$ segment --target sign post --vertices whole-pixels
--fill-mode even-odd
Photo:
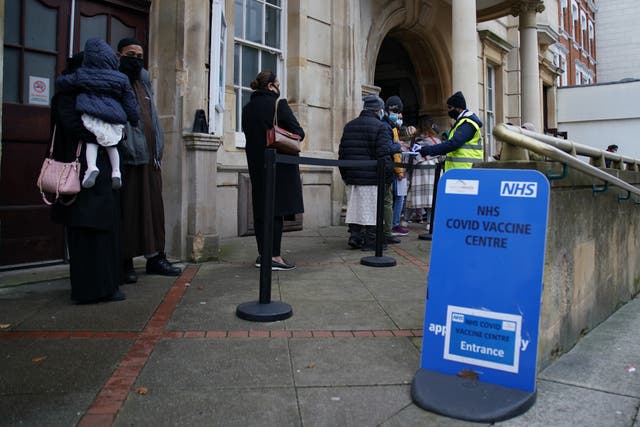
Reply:
[[[426,303],[421,363],[412,383],[412,398],[419,407],[450,417],[479,422],[493,422],[508,419],[526,412],[536,401],[537,345],[548,210],[549,184],[544,174],[531,170],[478,169],[453,169],[444,174],[438,185],[438,209],[436,214]]]

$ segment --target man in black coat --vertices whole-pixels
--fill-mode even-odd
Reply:
[[[340,160],[371,160],[384,159],[388,162],[385,168],[386,181],[390,181],[392,175],[389,147],[393,137],[390,129],[380,120],[384,115],[384,101],[376,95],[369,95],[364,98],[364,107],[359,117],[347,123],[343,131],[338,153]],[[376,169],[371,167],[355,168],[340,167],[340,173],[347,187],[347,210],[346,221],[349,227],[350,236],[347,244],[353,248],[361,248],[365,250],[373,250],[375,246],[375,234],[377,191]]]

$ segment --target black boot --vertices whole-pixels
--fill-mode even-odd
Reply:
[[[348,224],[348,229],[350,236],[348,240],[348,245],[353,249],[361,249],[364,243],[363,231],[363,227],[359,224]]]
[[[131,284],[136,283],[138,279],[133,265],[133,258],[128,258],[123,261],[123,278],[124,284]]]
[[[376,239],[376,226],[366,226],[364,232],[364,242],[362,248],[363,251],[375,251]],[[383,250],[386,249],[386,244],[383,244]]]
[[[180,268],[174,266],[169,263],[164,253],[160,253],[152,258],[147,259],[146,266],[146,274],[154,274],[166,276],[179,276],[182,272]]]

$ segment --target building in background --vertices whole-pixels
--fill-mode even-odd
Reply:
[[[515,123],[531,122],[540,130],[557,127],[556,87],[562,67],[554,63],[560,31],[558,0],[197,0],[0,0],[4,16],[4,40],[3,115],[0,196],[0,266],[62,259],[64,252],[63,231],[48,221],[48,211],[41,203],[35,187],[27,184],[17,192],[11,182],[34,182],[48,142],[48,98],[51,92],[31,98],[29,94],[35,80],[51,82],[64,66],[65,57],[90,35],[104,37],[112,46],[123,36],[134,35],[147,43],[146,61],[154,81],[159,115],[165,132],[164,185],[168,254],[181,258],[199,261],[217,257],[220,238],[252,233],[250,191],[240,114],[250,95],[249,83],[261,69],[277,71],[282,91],[308,135],[302,146],[307,156],[335,159],[343,125],[360,113],[364,94],[401,95],[410,125],[422,114],[431,115],[444,129],[450,125],[444,101],[455,91],[462,90],[469,106],[484,121],[483,136],[487,158],[499,151],[491,132],[495,124],[507,121]],[[290,229],[340,224],[344,205],[342,180],[336,168],[301,166],[306,214],[287,224]],[[196,110],[206,110],[210,133],[192,132]],[[591,52],[588,19],[578,41],[582,50]]]
[[[554,63],[561,68],[562,72],[558,82],[558,87],[597,83],[597,73],[596,16],[597,6],[595,0],[558,0],[558,8],[559,36]]]

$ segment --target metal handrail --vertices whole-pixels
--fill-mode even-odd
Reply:
[[[595,177],[615,186],[640,196],[640,189],[598,168],[575,157],[577,155],[583,155],[598,159],[603,162],[605,158],[609,158],[613,161],[634,165],[634,170],[638,170],[638,160],[611,153],[581,144],[530,131],[519,127],[499,123],[493,130],[493,135],[498,139],[506,143],[521,147],[557,161],[561,162],[590,176]],[[612,158],[609,154],[616,157]]]

